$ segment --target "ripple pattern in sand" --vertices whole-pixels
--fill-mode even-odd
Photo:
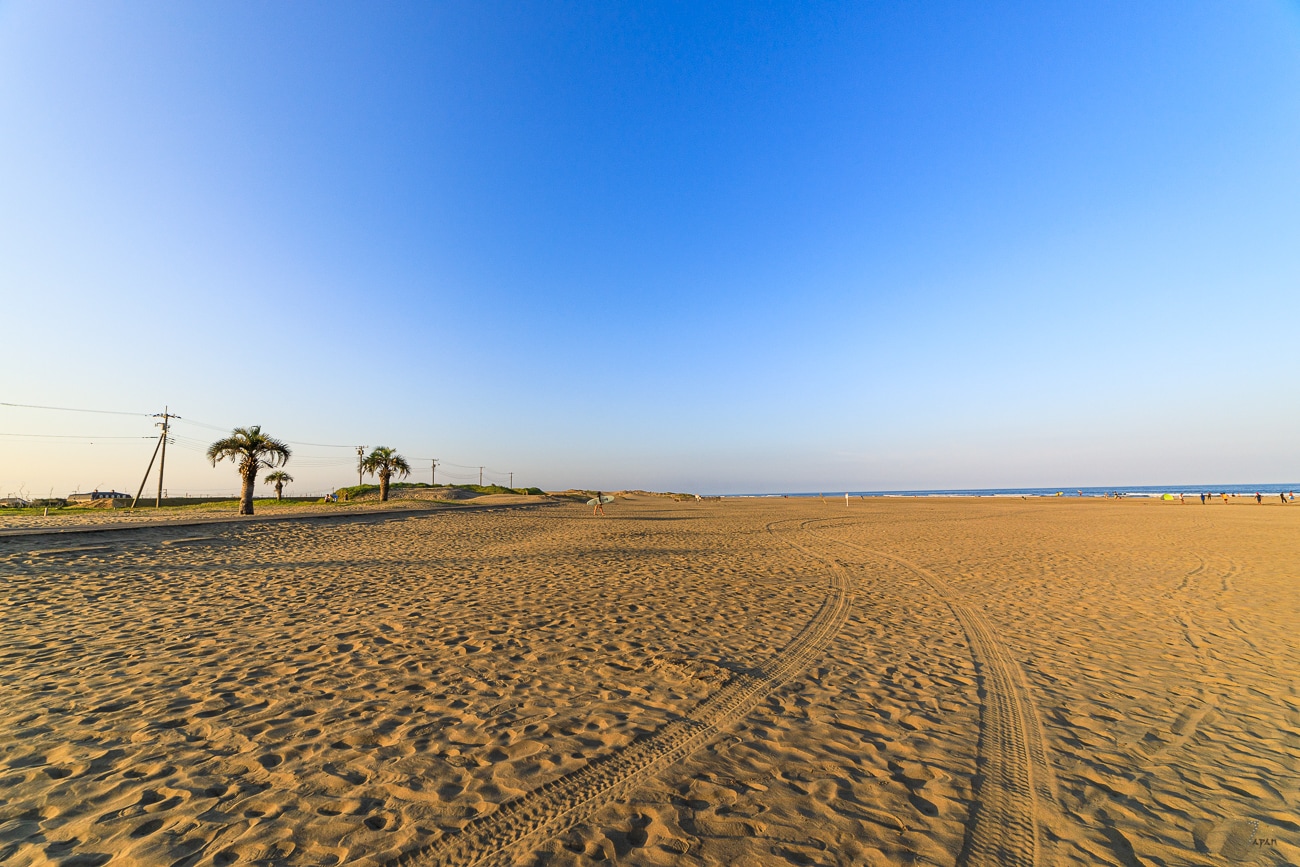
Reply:
[[[897,562],[921,576],[927,585],[946,602],[965,633],[982,683],[981,726],[979,747],[980,777],[965,844],[958,863],[974,867],[1033,867],[1048,862],[1044,827],[1056,814],[1056,785],[1040,723],[1023,674],[982,613],[960,601],[938,575],[905,559],[839,539],[831,540],[869,555]]]
[[[394,867],[425,864],[440,867],[466,867],[510,861],[518,848],[540,833],[552,833],[597,811],[632,786],[690,754],[709,741],[733,721],[747,714],[768,694],[813,660],[842,626],[848,614],[850,599],[846,575],[838,565],[827,560],[832,569],[827,596],[816,614],[788,646],[753,671],[740,673],[684,716],[625,749],[550,782],[439,841],[404,854],[388,863]],[[775,522],[766,528],[773,533]]]

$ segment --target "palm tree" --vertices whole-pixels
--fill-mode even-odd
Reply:
[[[291,451],[285,443],[262,433],[259,424],[246,428],[235,428],[230,436],[212,443],[206,453],[214,468],[219,460],[228,459],[237,463],[242,483],[241,497],[239,515],[253,515],[253,495],[257,474],[262,467],[283,466],[291,456]]]
[[[276,492],[277,500],[282,500],[282,492],[284,485],[293,482],[294,478],[284,470],[275,470],[264,476],[264,483],[269,484],[273,484]]]
[[[378,475],[380,482],[380,489],[381,501],[388,501],[390,477],[396,472],[400,478],[410,475],[410,467],[406,459],[389,447],[380,446],[375,448],[362,462],[361,467],[365,472]]]

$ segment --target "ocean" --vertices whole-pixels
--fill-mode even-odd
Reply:
[[[1074,497],[1104,497],[1118,494],[1128,497],[1158,498],[1167,493],[1176,496],[1181,493],[1194,498],[1203,492],[1217,495],[1224,494],[1253,497],[1256,492],[1276,499],[1279,493],[1300,490],[1300,482],[1286,483],[1170,485],[1143,486],[1065,487],[920,490],[788,492],[747,494],[727,494],[726,497],[844,497],[846,493],[851,497],[1053,497],[1059,495]]]

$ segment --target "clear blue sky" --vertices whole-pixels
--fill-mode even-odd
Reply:
[[[0,401],[149,413],[169,405],[187,419],[167,460],[170,492],[234,490],[233,468],[210,468],[197,450],[222,427],[255,424],[296,443],[386,446],[448,462],[446,479],[514,471],[516,484],[721,492],[1300,480],[1300,5],[1279,2],[702,4],[0,3]],[[150,418],[0,409],[0,493],[137,486],[151,449],[150,428]],[[305,492],[353,481],[347,450],[301,445],[291,468]]]

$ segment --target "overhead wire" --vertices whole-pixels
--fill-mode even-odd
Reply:
[[[303,455],[295,454],[291,458],[294,466],[306,468],[332,468],[346,466],[350,467],[354,464],[350,459],[330,456]],[[169,442],[184,450],[206,455],[209,447],[208,443],[188,437],[174,435],[169,437]]]
[[[18,433],[6,433],[0,432],[0,436],[11,437],[37,438],[48,439],[81,439],[90,440],[121,439],[154,439],[157,437],[151,436],[141,436],[107,435],[103,436],[85,435],[30,434]]]
[[[354,449],[355,446],[348,445],[316,443],[291,440],[285,440],[286,444],[312,447]],[[229,432],[235,428],[220,426],[188,418],[178,417],[179,421],[222,432]]]
[[[206,454],[209,445],[206,441],[176,433],[174,429],[177,422],[224,433],[234,429],[191,418],[172,414],[169,427],[169,443],[187,451],[196,451]],[[509,476],[508,472],[477,465],[461,465],[437,460],[437,466],[441,475],[454,481],[475,481],[489,474],[496,477]],[[162,414],[85,408],[39,405],[0,401],[0,406],[15,408],[126,416],[140,418],[155,418]],[[42,439],[77,440],[81,441],[110,440],[154,439],[155,435],[108,435],[104,436],[41,434],[0,433],[0,436]],[[309,468],[330,468],[354,465],[351,456],[293,455],[294,465]],[[289,445],[313,448],[354,449],[352,445],[318,443],[292,440],[284,440]],[[410,460],[422,462],[434,461],[436,458],[414,458]],[[453,469],[471,471],[467,473],[455,473]]]
[[[210,424],[186,417],[178,417],[175,419],[180,422],[210,429],[222,432],[228,432],[232,428],[223,427]]]
[[[5,406],[17,408],[24,408],[59,411],[92,413],[131,416],[151,417],[155,414],[149,413],[144,413],[117,411],[48,406],[42,405],[32,405],[0,401],[0,406]]]

